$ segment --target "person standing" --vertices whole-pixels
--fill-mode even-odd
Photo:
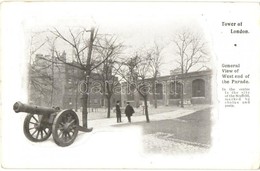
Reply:
[[[121,111],[119,103],[119,101],[117,101],[116,106],[116,111],[117,123],[123,122],[121,120]]]
[[[135,113],[134,109],[133,108],[130,104],[131,103],[127,102],[127,105],[125,109],[125,113],[128,119],[128,122],[131,123],[131,117],[133,113]]]

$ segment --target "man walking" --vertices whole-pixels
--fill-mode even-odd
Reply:
[[[116,106],[116,111],[117,123],[123,122],[121,120],[121,111],[119,103],[119,101],[117,101]]]
[[[127,102],[127,105],[125,109],[125,113],[128,119],[128,122],[131,123],[131,117],[133,113],[135,113],[134,109],[133,108],[130,104],[131,103]]]

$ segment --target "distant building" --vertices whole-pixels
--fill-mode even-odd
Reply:
[[[41,54],[36,54],[35,59],[29,66],[29,91],[28,89],[29,95],[29,103],[44,106],[62,106],[62,103],[63,95],[65,91],[64,86],[65,88],[65,68],[63,64],[55,64],[50,62],[51,58],[50,56],[46,55],[45,56]]]
[[[49,59],[52,57],[40,54],[36,54],[35,60],[31,65],[29,71],[29,76],[30,80],[29,85],[29,95],[30,103],[42,106],[58,106],[64,109],[74,109],[76,110],[81,109],[82,105],[81,101],[82,93],[84,93],[82,86],[84,83],[85,78],[84,71],[70,65],[65,64],[61,62],[56,63],[54,61],[53,66]],[[107,104],[105,96],[105,92],[102,91],[101,85],[101,81],[98,73],[92,73],[90,77],[90,83],[89,102],[88,107],[94,108],[98,108],[102,107],[107,106]],[[121,94],[116,94],[111,97],[111,105],[115,106],[117,100],[121,99]],[[62,60],[66,61],[66,54],[64,51],[61,55]],[[72,62],[69,64],[76,65],[80,65],[76,62]]]
[[[181,89],[183,84],[184,98],[184,104],[211,104],[211,93],[212,85],[211,87],[212,75],[212,70],[205,70],[203,71],[191,72],[186,74],[183,76],[180,74],[176,74],[165,76],[161,76],[157,78],[156,88],[157,104],[166,106],[171,105],[180,105]],[[124,106],[128,102],[132,103],[134,106],[138,107],[143,104],[142,98],[137,91],[130,91],[134,90],[134,86],[130,85],[126,83],[122,83],[122,88],[121,101]],[[153,104],[153,98],[151,89],[150,85],[150,92],[148,96],[148,104],[151,105]],[[148,84],[149,83],[150,79],[147,79]]]
[[[69,109],[69,108],[77,110],[82,108],[81,98],[84,91],[82,85],[84,84],[85,76],[84,71],[70,65],[65,64],[61,62],[50,62],[51,56],[37,54],[34,61],[31,65],[29,71],[30,82],[29,87],[29,95],[30,103],[43,106],[58,106],[64,109]],[[165,76],[158,76],[157,79],[156,88],[157,104],[166,106],[171,105],[179,105],[180,103],[181,92],[182,86],[184,91],[184,104],[211,104],[211,92],[212,70],[206,69],[208,70],[192,72],[182,75],[176,70],[171,72],[171,75]],[[132,103],[136,108],[143,104],[142,98],[135,89],[135,85],[130,85],[125,82],[123,82],[116,87],[115,92],[111,99],[111,107],[115,106],[117,100],[121,101],[121,105],[125,106],[128,101]],[[102,88],[102,81],[98,73],[92,73],[90,76],[90,86],[88,107],[94,108],[98,108],[107,106],[106,93]],[[151,90],[148,99],[149,105],[153,105],[153,98]],[[66,61],[66,54],[64,51],[61,55],[62,60]],[[76,61],[69,64],[79,65]],[[112,72],[112,70],[107,69],[108,73]],[[147,79],[148,83],[153,81]],[[119,78],[113,77],[117,80]]]

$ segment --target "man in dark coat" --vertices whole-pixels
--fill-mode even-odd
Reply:
[[[128,122],[131,123],[131,117],[133,113],[135,113],[134,109],[133,108],[130,104],[131,103],[127,102],[127,105],[125,109],[125,113],[128,119]]]
[[[117,101],[116,106],[116,111],[117,123],[122,122],[121,119],[121,111],[119,103],[119,101]]]

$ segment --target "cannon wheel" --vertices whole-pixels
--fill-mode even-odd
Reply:
[[[70,110],[62,110],[55,118],[53,124],[52,130],[53,138],[56,144],[60,146],[64,147],[68,146],[72,144],[76,138],[79,130],[78,131],[79,124],[79,120],[77,115],[74,111]]]
[[[52,132],[51,125],[52,124],[44,123],[43,121],[44,119],[48,119],[42,116],[34,114],[28,114],[25,119],[23,128],[25,136],[31,141],[36,142],[41,142],[47,140],[50,136]]]

